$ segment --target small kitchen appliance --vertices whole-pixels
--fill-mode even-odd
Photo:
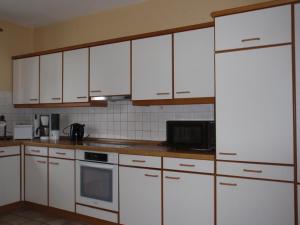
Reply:
[[[31,125],[18,124],[14,126],[14,134],[13,138],[16,140],[20,140],[33,139],[33,126]]]
[[[177,149],[191,150],[204,151],[215,151],[215,121],[167,121],[167,145]]]
[[[5,118],[5,116],[1,115],[0,118],[0,139],[6,139],[7,137],[7,124]]]
[[[59,140],[60,134],[60,115],[58,114],[51,114],[51,126],[50,139],[53,140]]]
[[[40,139],[43,140],[48,140],[49,138],[49,115],[41,115],[40,118],[40,125],[39,129],[40,133]]]
[[[77,141],[75,142],[81,141],[83,140],[84,134],[84,129],[85,125],[83,124],[75,123],[70,125],[70,137],[72,141]]]
[[[35,138],[39,138],[40,136],[40,131],[39,126],[40,128],[40,122],[39,118],[37,114],[35,114],[34,117],[34,122],[33,127],[34,135],[33,133],[34,137]]]

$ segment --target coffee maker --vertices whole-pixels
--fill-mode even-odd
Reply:
[[[53,140],[59,140],[60,134],[60,115],[58,114],[51,114],[51,124],[50,139]]]
[[[5,118],[5,116],[1,115],[0,118],[0,139],[6,139],[7,137],[7,124]]]
[[[40,118],[40,125],[39,129],[40,133],[40,139],[43,140],[48,140],[49,138],[49,115],[41,115]]]

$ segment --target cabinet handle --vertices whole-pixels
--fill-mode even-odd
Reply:
[[[59,163],[57,162],[49,162],[49,164],[54,165],[59,165]]]
[[[176,92],[176,94],[190,94],[192,92],[188,91],[178,91],[180,92]]]
[[[100,90],[92,90],[89,92],[94,93],[103,92]]]
[[[36,161],[37,163],[46,164],[46,161]]]
[[[180,177],[175,177],[169,176],[165,176],[166,179],[176,180],[180,180]]]
[[[61,98],[59,97],[55,97],[57,98],[52,98],[52,100],[61,100]]]
[[[254,37],[256,38],[242,39],[241,42],[247,42],[254,41],[258,41],[262,39],[258,37]]]
[[[178,164],[182,167],[195,167],[195,165],[191,164]]]
[[[33,99],[30,99],[30,101],[37,101],[39,100],[35,98],[31,98]]]
[[[155,178],[160,176],[158,175],[145,174],[146,177],[155,177]]]
[[[38,153],[40,153],[40,150],[31,150],[31,152]]]
[[[238,154],[236,153],[229,153],[219,152],[219,155],[225,155],[232,156],[236,156]]]
[[[88,97],[84,96],[81,96],[77,97],[77,99],[86,99]]]
[[[5,153],[5,151],[1,150],[0,153]]]
[[[58,152],[57,152],[54,154],[61,155],[66,155],[66,153]]]
[[[168,92],[159,92],[161,93],[156,93],[156,95],[170,95],[170,93]]]
[[[237,184],[235,183],[228,183],[220,182],[219,184],[223,186],[237,186]]]
[[[132,162],[139,163],[145,163],[147,161],[143,160],[132,160]]]
[[[253,170],[247,169],[243,169],[244,172],[255,173],[261,173],[264,171],[260,170]]]

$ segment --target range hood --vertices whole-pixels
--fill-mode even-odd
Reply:
[[[108,101],[112,102],[121,101],[126,101],[131,100],[131,96],[129,95],[122,95],[118,96],[103,96],[95,97],[91,97],[91,101]]]

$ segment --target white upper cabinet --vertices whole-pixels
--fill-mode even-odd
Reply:
[[[164,35],[162,36],[154,37],[137,40],[132,42],[132,99],[135,100],[167,99],[172,99],[172,35]]]
[[[186,98],[209,97],[214,97],[214,28],[203,29],[184,32],[174,34],[174,98]]]
[[[130,95],[130,41],[118,43],[105,45],[90,48],[90,96],[102,96],[125,95]]]
[[[40,58],[40,103],[61,103],[62,101],[62,53],[53,53],[55,54],[42,55]]]
[[[219,17],[215,18],[216,44],[216,51],[231,49],[259,46],[268,45],[291,42],[291,4],[283,6],[265,9],[243,13]]]
[[[13,104],[39,104],[39,56],[36,57],[32,57],[20,59],[13,60]]]
[[[88,102],[89,100],[89,51],[88,47],[83,49],[73,50],[64,52],[63,59],[63,102]]]
[[[296,86],[297,86],[296,90],[297,94],[295,95],[300,96],[300,4],[296,4],[295,7],[295,30],[296,52],[295,50],[296,56]],[[300,142],[300,120],[298,119],[297,124],[297,138],[299,144]],[[298,97],[297,98],[297,118],[298,118],[300,118],[300,107],[299,109],[300,103],[300,98]],[[297,153],[298,159],[298,166],[300,161],[300,147],[298,143],[298,155]],[[300,182],[300,167],[299,165],[298,167],[298,182]]]
[[[291,45],[284,46],[216,54],[216,137],[217,159],[226,160],[261,162],[293,164],[293,108],[292,85],[292,60]]]

